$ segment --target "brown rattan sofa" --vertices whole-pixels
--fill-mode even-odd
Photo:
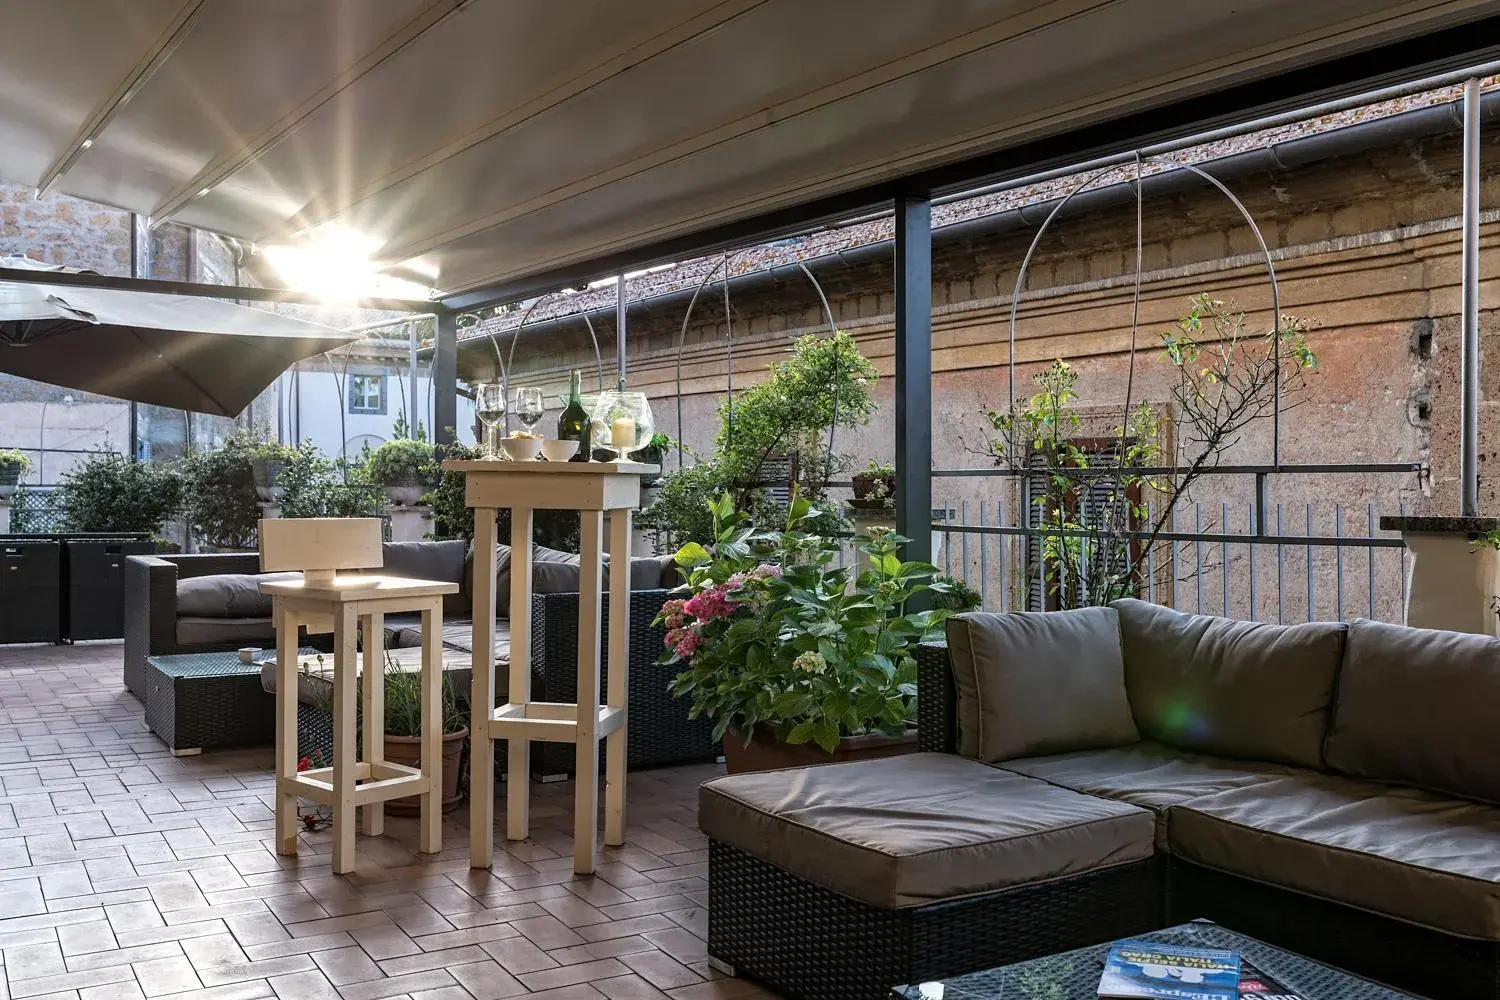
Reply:
[[[274,648],[269,602],[259,591],[259,556],[248,553],[131,557],[126,564],[124,678],[126,688],[145,701],[146,656],[231,650],[247,646]],[[651,624],[668,596],[676,571],[667,558],[632,559],[629,702],[632,722],[627,734],[627,763],[636,768],[714,759],[718,752],[710,719],[687,719],[688,701],[672,697],[667,688],[673,673],[655,662],[663,646],[664,630]],[[578,597],[577,556],[538,547],[534,559],[531,631],[533,698],[567,703],[576,699]],[[461,584],[460,593],[444,603],[443,640],[447,648],[464,651],[472,649],[468,544],[463,541],[385,543],[383,572],[415,578],[449,580]],[[502,546],[497,586],[496,661],[502,677],[508,663],[509,627],[508,546]],[[563,775],[573,769],[573,749],[559,744],[541,744],[533,754],[533,771],[542,776]],[[387,616],[387,648],[417,647],[422,642],[418,616]],[[308,691],[312,714],[326,713],[326,700]],[[606,594],[601,627],[607,628],[609,609]],[[327,636],[311,636],[306,643],[317,647]],[[467,673],[454,679],[466,694]],[[325,727],[314,723],[309,732],[322,733]]]
[[[710,840],[709,954],[716,961],[794,998],[881,998],[892,985],[940,978],[1202,918],[1438,1000],[1497,1000],[1500,984],[1500,640],[1362,621],[1275,626],[1187,615],[1134,600],[1109,607],[1043,614],[966,615],[949,622],[949,644],[920,649],[919,728],[923,752],[908,757],[717,779],[701,789],[700,823]]]

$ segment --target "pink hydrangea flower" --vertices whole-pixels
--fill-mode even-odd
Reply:
[[[750,576],[753,578],[765,579],[774,577],[778,578],[782,575],[782,571],[780,567],[773,564],[763,563],[752,570]]]
[[[727,586],[722,585],[702,591],[687,600],[684,606],[685,612],[701,621],[706,621],[714,618],[727,616],[735,610],[736,605],[727,598]]]
[[[692,628],[678,628],[669,632],[666,637],[666,644],[678,654],[685,657],[691,657],[701,645],[703,638]]]

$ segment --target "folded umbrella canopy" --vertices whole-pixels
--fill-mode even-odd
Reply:
[[[0,257],[0,268],[36,270],[39,284],[0,281],[0,371],[38,381],[137,402],[218,415],[237,416],[273,381],[296,362],[353,342],[359,335],[222,300],[127,290],[44,284],[46,272],[94,273],[46,264],[23,257]]]

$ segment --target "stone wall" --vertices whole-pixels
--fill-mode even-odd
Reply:
[[[1409,473],[1272,476],[1268,485],[1267,524],[1274,531],[1278,504],[1286,535],[1305,535],[1310,504],[1313,534],[1366,535],[1371,512],[1454,511],[1458,493],[1459,156],[1456,135],[1364,151],[1299,167],[1221,178],[1246,203],[1275,255],[1283,311],[1314,319],[1312,343],[1320,358],[1311,399],[1281,416],[1282,463],[1431,463],[1431,480]],[[1240,304],[1263,330],[1271,324],[1269,285],[1253,234],[1233,206],[1203,182],[1146,202],[1141,252],[1144,269],[1133,381],[1129,379],[1136,233],[1134,201],[1058,220],[1038,248],[1017,324],[1014,383],[1017,397],[1032,392],[1031,377],[1057,357],[1078,366],[1084,408],[1122,409],[1126,386],[1171,419],[1169,366],[1160,358],[1160,336],[1202,291]],[[934,455],[938,469],[986,467],[987,408],[1003,409],[1010,390],[1009,299],[1034,226],[1003,221],[938,230],[934,239]],[[721,285],[702,294],[683,332],[685,298],[632,306],[629,321],[631,384],[652,394],[659,428],[706,452],[718,423],[713,412],[726,393],[728,340]],[[1292,619],[1307,615],[1308,550],[1318,617],[1335,615],[1341,575],[1345,615],[1369,613],[1373,590],[1376,615],[1395,617],[1401,600],[1401,557],[1393,550],[1335,554],[1332,548],[1256,546],[1254,614]],[[751,384],[798,334],[828,330],[817,292],[800,270],[790,269],[730,287],[735,387]],[[889,244],[810,264],[839,326],[853,334],[884,375],[892,374],[892,251]],[[1223,552],[1202,552],[1203,572],[1160,569],[1179,606],[1196,607],[1201,582],[1204,610],[1250,614],[1250,547],[1229,546],[1229,605],[1223,603]],[[516,352],[518,374],[559,388],[568,367],[594,368],[593,351],[581,320],[523,334]],[[1012,523],[1021,500],[1012,482],[998,479],[939,478],[934,499],[994,524],[1001,501]],[[1246,531],[1255,494],[1251,476],[1205,480],[1196,492],[1205,530]],[[1496,511],[1500,455],[1500,375],[1486,370],[1482,382],[1482,506]],[[891,383],[877,385],[882,416],[837,442],[858,460],[892,458]],[[1482,232],[1482,302],[1493,304],[1500,274],[1500,224],[1491,213]],[[1270,420],[1245,432],[1225,461],[1250,465],[1273,461]],[[1496,205],[1500,187],[1494,138],[1486,143],[1482,204]],[[1016,546],[988,536],[983,572],[997,588],[1002,548],[1013,568]],[[1482,317],[1484,354],[1500,346],[1500,314],[1487,310]],[[605,360],[613,357],[612,316],[594,316]],[[968,537],[968,565],[978,580],[980,536]],[[679,424],[675,374],[680,335],[683,397]],[[1181,545],[1177,562],[1198,564],[1199,553]],[[1182,509],[1183,530],[1193,529],[1197,507]],[[957,540],[946,557],[963,561]]]

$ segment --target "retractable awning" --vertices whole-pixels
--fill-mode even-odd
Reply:
[[[380,0],[132,0],[50,0],[7,5],[0,44],[0,177],[231,235],[278,243],[332,226],[367,234],[379,260],[407,264],[445,292],[508,287],[674,240],[1159,108],[1239,88],[1238,105],[1291,73],[1371,52],[1371,64],[1327,81],[1346,84],[1353,71],[1374,81],[1441,55],[1494,45],[1500,0],[982,0],[918,3],[907,0]],[[1323,82],[1311,77],[1295,85],[1305,95]],[[1411,41],[1444,36],[1431,50]]]

